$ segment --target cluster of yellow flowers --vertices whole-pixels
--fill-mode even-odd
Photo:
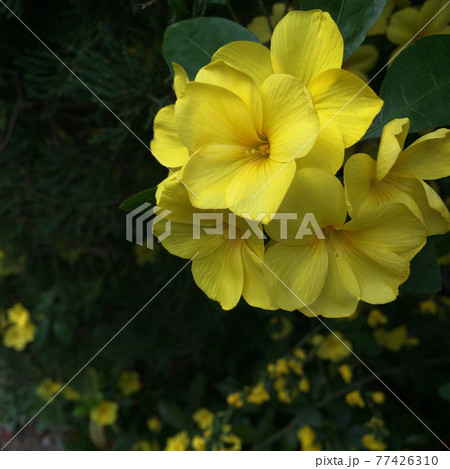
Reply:
[[[23,351],[29,342],[33,342],[35,334],[36,327],[32,320],[29,312],[21,303],[17,303],[6,311],[6,318],[0,316],[0,333],[3,329],[3,345],[6,347],[15,349],[17,351]]]
[[[383,102],[362,80],[342,68],[343,40],[338,28],[327,12],[313,11],[291,11],[278,24],[273,32],[270,50],[259,43],[243,41],[232,42],[219,49],[191,83],[182,67],[174,63],[176,103],[160,110],[155,119],[151,149],[157,160],[170,169],[170,176],[161,182],[156,193],[157,204],[169,214],[153,226],[154,235],[162,237],[170,220],[172,233],[161,242],[170,253],[192,260],[192,274],[198,286],[225,309],[234,308],[242,296],[250,305],[266,309],[299,310],[309,316],[343,317],[353,314],[360,299],[373,305],[393,301],[398,294],[398,286],[408,278],[410,261],[426,242],[426,236],[448,232],[450,216],[442,200],[424,181],[450,175],[450,132],[444,128],[425,135],[403,150],[409,127],[409,119],[396,119],[384,127],[376,162],[366,154],[354,154],[344,167],[344,187],[335,174],[343,165],[345,149],[351,147],[364,135]],[[315,226],[323,236],[316,236],[302,221],[309,214],[314,214]],[[290,218],[282,223],[281,214],[289,214]],[[262,229],[272,240],[265,243]]]

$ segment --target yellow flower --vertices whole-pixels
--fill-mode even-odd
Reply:
[[[18,351],[23,351],[28,343],[32,342],[34,339],[36,328],[35,324],[29,323],[23,326],[16,325],[8,327],[4,333],[3,340],[3,345],[8,348],[12,348]]]
[[[280,376],[284,375],[289,374],[289,368],[288,361],[284,358],[280,358],[278,359],[277,359],[274,365],[274,375],[276,376]]]
[[[344,148],[348,148],[360,139],[381,107],[382,102],[369,87],[364,87],[363,82],[351,73],[341,69],[343,57],[343,40],[338,28],[328,13],[317,10],[310,11],[294,11],[287,14],[276,26],[272,38],[270,51],[262,45],[252,42],[240,41],[229,43],[218,50],[213,56],[213,61],[222,60],[226,63],[252,77],[257,86],[266,87],[266,79],[273,73],[293,76],[300,80],[306,87],[312,98],[319,120],[320,132],[314,145],[308,155],[299,159],[298,164],[304,166],[318,166],[334,174],[340,168],[344,155]],[[282,184],[282,180],[277,180],[277,185]],[[300,147],[292,153],[291,158]]]
[[[166,444],[165,451],[184,451],[189,447],[190,441],[187,431],[181,431],[173,436],[168,438]]]
[[[118,403],[111,401],[103,401],[95,407],[90,410],[90,419],[95,422],[102,426],[114,424],[117,419],[118,409]]]
[[[134,451],[158,451],[159,449],[159,445],[157,441],[150,441],[152,442],[145,440],[139,440],[133,444],[132,449]]]
[[[438,308],[437,303],[433,300],[425,300],[420,302],[420,309],[421,313],[425,314],[429,314],[433,315],[437,314]]]
[[[294,356],[298,359],[300,360],[304,360],[306,358],[306,354],[304,350],[302,348],[296,347],[293,351]]]
[[[243,406],[243,401],[240,393],[238,392],[234,392],[236,393],[232,393],[227,396],[227,402],[229,406],[239,408]]]
[[[233,434],[230,434],[226,435],[222,435],[221,440],[228,445],[229,445],[226,449],[230,451],[240,451],[242,448],[242,442],[240,438]]]
[[[378,309],[375,309],[371,310],[367,318],[367,322],[370,327],[375,327],[379,325],[383,325],[387,323],[388,322],[388,318]]]
[[[265,402],[266,401],[270,400],[270,396],[265,388],[263,383],[260,383],[253,387],[250,393],[246,398],[247,402],[259,405]]]
[[[214,414],[206,408],[202,408],[198,410],[193,414],[193,419],[202,430],[206,429],[212,426],[212,424],[214,420]]]
[[[385,395],[383,392],[379,391],[372,393],[372,400],[373,400],[375,404],[383,404],[385,401]]]
[[[301,363],[294,358],[292,356],[288,361],[289,369],[294,373],[298,375],[303,375],[304,373],[303,367]]]
[[[450,34],[449,22],[450,18],[450,13],[448,8],[443,8],[447,0],[426,0],[420,8],[408,7],[396,12],[391,16],[390,21],[387,27],[386,35],[391,42],[397,45],[402,46],[412,39],[412,43],[426,36],[441,34]],[[399,51],[400,47],[398,47],[394,52],[392,56]],[[429,21],[437,14],[437,16],[430,22]],[[437,13],[442,9],[438,15]]]
[[[288,220],[286,232],[281,236],[280,220],[273,220],[265,228],[272,240],[265,255],[265,277],[272,305],[287,310],[298,309],[307,316],[345,317],[353,314],[360,299],[372,305],[394,301],[398,294],[398,286],[408,278],[410,260],[425,244],[427,232],[423,224],[406,206],[401,203],[386,205],[359,213],[346,223],[347,209],[344,188],[337,178],[317,168],[307,168],[297,171],[293,182],[280,208],[281,213],[297,213],[297,220]],[[322,240],[314,234],[304,234],[303,220],[306,214],[312,214],[322,230]],[[298,236],[299,231],[304,236]]]
[[[349,405],[353,406],[357,406],[362,408],[365,407],[365,403],[361,394],[359,390],[355,390],[345,395],[345,400]]]
[[[351,354],[352,346],[351,342],[344,338],[340,332],[334,332],[336,333],[331,333],[322,341],[318,347],[317,351],[317,355],[320,359],[325,360],[329,360],[334,362],[338,362],[349,356]]]
[[[159,433],[162,427],[162,425],[161,420],[156,416],[154,416],[147,419],[147,426],[150,431],[154,433]]]
[[[383,11],[378,19],[373,26],[368,32],[367,35],[370,36],[383,34],[386,32],[388,20],[392,13],[395,7],[395,3],[394,0],[387,0],[386,5]]]
[[[206,443],[205,439],[198,435],[195,435],[192,440],[192,442],[191,444],[194,450],[199,451],[206,451]]]
[[[304,377],[299,382],[299,387],[300,391],[305,393],[309,392],[311,387],[308,379]]]
[[[374,330],[374,337],[377,343],[381,346],[391,351],[395,352],[400,350],[406,345],[414,346],[419,344],[419,340],[415,337],[409,337],[406,326],[402,325],[389,331],[382,329],[378,329]]]
[[[128,396],[138,392],[142,389],[142,385],[139,374],[135,371],[125,371],[121,373],[119,379],[119,387],[122,393],[126,396]]]
[[[20,303],[16,303],[13,307],[7,310],[8,322],[17,326],[22,327],[28,324],[31,320],[29,311]]]
[[[353,374],[351,369],[349,365],[347,364],[342,364],[342,365],[338,367],[338,371],[342,378],[346,383],[350,383],[352,379]]]
[[[284,16],[287,11],[287,5],[284,3],[275,3],[272,8],[272,13],[270,16],[270,26],[267,19],[265,16],[258,16],[252,19],[252,21],[247,25],[247,29],[248,29],[255,34],[261,43],[266,43],[270,41],[272,34],[271,27],[274,28]]]
[[[365,82],[369,80],[367,74],[376,64],[378,60],[379,55],[377,50],[375,46],[371,45],[362,45],[345,61],[342,67],[343,69],[348,71],[359,77],[359,78]]]
[[[421,137],[403,151],[404,143],[409,130],[410,122],[408,118],[394,120],[385,125],[382,134],[376,162],[366,154],[356,154],[349,159],[344,169],[344,179],[350,215],[354,216],[392,203],[399,202],[403,203],[419,218],[424,222],[429,231],[429,235],[442,234],[447,232],[450,226],[450,216],[448,210],[443,202],[437,194],[424,180],[432,180],[445,177],[450,175],[450,129],[439,129]]]
[[[373,434],[367,434],[363,436],[361,440],[364,447],[370,450],[377,451],[384,451],[386,448],[386,444],[383,442],[376,439]]]
[[[158,200],[158,206],[171,212],[167,217],[153,224],[153,231],[156,236],[161,236],[165,231],[167,219],[171,221],[171,235],[161,241],[165,248],[174,255],[189,259],[195,257],[192,262],[192,274],[197,285],[212,299],[220,302],[222,308],[227,310],[235,307],[241,296],[251,305],[267,309],[273,309],[263,283],[263,268],[258,260],[264,257],[264,240],[251,231],[247,222],[231,213],[225,214],[222,220],[218,218],[224,214],[213,214],[196,209],[190,203],[188,193],[182,183],[174,179],[165,182]],[[200,216],[213,216],[213,220],[203,218],[198,222],[194,222],[194,212]],[[242,239],[246,233],[250,234],[247,239]],[[216,229],[222,230],[218,235]],[[194,235],[197,228],[198,236]]]
[[[320,451],[321,447],[320,443],[316,442],[316,434],[309,425],[306,425],[297,430],[296,435],[301,444],[301,449],[304,451]]]
[[[69,401],[79,401],[81,398],[81,394],[73,388],[69,386],[67,386],[63,389],[62,393],[65,399]]]
[[[384,426],[384,422],[381,418],[373,416],[372,416],[369,421],[365,423],[365,427],[366,426],[376,433],[381,431],[382,430]]]
[[[60,382],[54,382],[52,379],[48,378],[44,380],[37,386],[36,391],[37,395],[44,400],[48,400],[62,388],[63,384]]]
[[[281,340],[282,339],[290,335],[293,330],[293,326],[291,321],[287,318],[280,316],[282,317],[275,317],[271,319],[270,323],[272,324],[276,324],[281,321],[281,326],[280,330],[271,333],[270,338],[275,341]]]

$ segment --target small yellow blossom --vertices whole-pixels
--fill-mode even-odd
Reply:
[[[408,336],[407,327],[403,325],[389,331],[382,329],[378,329],[374,330],[374,337],[377,343],[381,346],[391,351],[397,352],[405,346],[414,346],[419,344],[420,342],[418,338]]]
[[[310,383],[308,379],[304,377],[299,382],[299,387],[300,391],[306,393],[310,391]]]
[[[8,348],[12,348],[18,351],[23,351],[28,343],[32,342],[34,339],[36,328],[35,324],[29,323],[24,326],[20,326],[16,325],[8,327],[4,333],[3,340],[3,345]]]
[[[373,434],[367,434],[363,436],[361,440],[364,447],[370,450],[377,451],[384,451],[386,448],[386,444],[383,442],[376,439]]]
[[[184,451],[189,447],[190,441],[187,431],[181,431],[173,436],[168,438],[166,444],[165,451]]]
[[[352,379],[353,374],[351,369],[349,365],[347,364],[341,364],[343,365],[339,366],[338,371],[342,378],[346,383],[350,383]]]
[[[260,42],[264,44],[270,41],[272,34],[270,26],[273,28],[278,24],[288,10],[287,9],[287,5],[284,3],[275,3],[272,8],[272,13],[270,16],[270,24],[265,16],[258,16],[252,19],[252,21],[247,25],[247,29],[248,29],[256,35]]]
[[[206,429],[212,426],[214,419],[214,415],[212,412],[205,408],[199,408],[193,415],[193,419],[202,430]]]
[[[205,439],[198,435],[195,435],[192,440],[192,442],[191,444],[194,450],[199,451],[206,451],[206,443]]]
[[[293,354],[297,359],[302,360],[304,360],[306,356],[306,354],[304,350],[301,348],[297,347],[293,350]]]
[[[229,434],[227,435],[223,435],[221,438],[222,442],[223,442],[228,445],[231,445],[226,448],[226,449],[230,451],[240,451],[242,448],[242,442],[240,438],[233,434]]]
[[[48,378],[44,380],[37,386],[36,391],[37,395],[40,397],[44,400],[48,400],[49,399],[63,387],[61,386],[63,386],[61,382],[56,382],[49,378]]]
[[[233,407],[239,408],[243,406],[243,401],[240,393],[238,392],[234,392],[236,393],[232,393],[227,396],[227,404]]]
[[[298,361],[293,358],[289,358],[288,363],[288,365],[291,371],[298,375],[303,375],[304,373],[304,371],[302,365]]]
[[[385,395],[383,392],[379,391],[372,393],[372,400],[373,400],[375,404],[383,404],[385,401]]]
[[[367,322],[370,327],[376,327],[379,325],[383,325],[387,323],[388,322],[388,318],[378,309],[375,309],[371,310],[367,318]]]
[[[365,423],[365,427],[366,426],[372,430],[374,432],[379,432],[384,426],[384,422],[381,418],[374,416],[372,416],[369,421]]]
[[[110,425],[114,424],[117,419],[118,409],[118,403],[111,401],[103,401],[95,407],[91,409],[90,414],[90,420],[97,422],[100,426]]]
[[[152,442],[145,440],[139,440],[133,444],[132,449],[134,451],[158,451],[159,449],[159,445],[157,441],[150,441]]]
[[[438,308],[437,303],[433,300],[425,300],[419,303],[421,313],[425,314],[429,314],[433,315],[437,314]]]
[[[156,416],[153,416],[147,419],[147,426],[150,431],[154,433],[159,433],[162,427],[162,423],[160,419]]]
[[[359,390],[355,390],[345,395],[345,399],[348,404],[352,406],[357,406],[362,408],[365,407],[365,403]]]
[[[69,386],[67,386],[63,389],[62,394],[66,400],[71,401],[79,401],[81,398],[81,394],[73,388]]]
[[[7,310],[8,322],[17,326],[23,327],[30,322],[30,314],[28,310],[20,303],[16,303],[13,307]]]
[[[343,338],[342,334],[335,332],[335,334],[331,333],[322,341],[318,347],[317,352],[317,356],[323,360],[330,360],[334,362],[338,362],[342,360],[351,354],[352,344],[347,340]]]
[[[296,433],[296,435],[301,444],[301,449],[305,451],[321,451],[321,446],[319,442],[316,442],[316,434],[309,425],[305,425],[299,429]]]
[[[128,396],[138,392],[142,389],[142,385],[139,374],[135,371],[125,371],[120,374],[119,383],[119,387],[122,392],[125,396]]]
[[[292,323],[289,319],[284,317],[280,317],[280,318],[275,317],[271,319],[270,323],[273,325],[278,324],[280,321],[281,325],[281,326],[278,331],[274,332],[272,332],[270,336],[272,340],[277,341],[278,341],[288,336],[292,333],[293,329],[293,327]]]
[[[270,396],[265,388],[264,383],[260,383],[253,387],[250,393],[246,398],[247,402],[259,405],[265,402],[266,401],[270,400]]]

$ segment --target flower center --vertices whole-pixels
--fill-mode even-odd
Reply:
[[[335,231],[336,231],[334,226],[332,225],[328,225],[322,228],[322,233],[323,231],[324,235],[329,234]]]
[[[246,150],[245,155],[249,157],[256,156],[268,157],[270,153],[270,145],[268,141],[267,143],[260,144],[257,148],[253,148],[250,150]]]

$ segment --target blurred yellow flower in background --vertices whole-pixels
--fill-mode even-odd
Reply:
[[[345,395],[345,401],[351,406],[357,406],[362,408],[365,407],[365,402],[359,390],[355,390]]]
[[[66,400],[71,401],[79,401],[81,398],[81,394],[76,390],[70,386],[67,386],[63,388],[62,394]]]
[[[246,401],[253,404],[260,405],[265,402],[269,400],[270,400],[270,396],[265,387],[263,383],[258,383],[257,385],[252,388],[249,395],[247,396]]]
[[[212,412],[205,408],[199,408],[193,415],[193,419],[201,429],[206,429],[212,426],[212,424],[214,420],[214,415]]]
[[[44,400],[48,400],[61,389],[63,385],[61,382],[55,381],[49,378],[45,379],[37,386],[36,391],[37,395]]]
[[[371,397],[375,404],[383,404],[385,401],[385,395],[384,393],[380,391],[377,391],[373,393]]]
[[[309,380],[305,377],[304,376],[301,380],[300,378],[299,384],[298,386],[300,391],[304,393],[308,393],[310,391],[311,387]]]
[[[405,346],[415,346],[420,343],[419,339],[415,337],[408,336],[408,332],[406,326],[402,325],[389,331],[381,328],[374,330],[374,337],[377,343],[381,346],[391,351],[397,352]]]
[[[153,417],[148,418],[146,423],[149,430],[154,433],[159,433],[162,427],[162,423],[160,419],[156,416],[151,416]]]
[[[206,443],[205,439],[198,435],[195,435],[192,440],[191,444],[193,449],[196,451],[206,451]]]
[[[166,444],[165,451],[184,451],[189,447],[190,441],[187,431],[181,431],[173,436],[168,438]]]
[[[33,342],[35,336],[36,328],[35,324],[32,323],[29,311],[20,303],[17,303],[6,311],[7,317],[3,322],[2,326],[3,332],[3,345],[8,348],[12,348],[18,351],[23,351],[28,343]]]
[[[424,300],[419,303],[421,313],[425,314],[429,314],[433,315],[437,314],[438,308],[438,307],[437,303],[433,300]]]
[[[228,434],[221,436],[221,441],[227,445],[226,450],[231,451],[240,451],[242,448],[242,441],[237,435],[233,434]]]
[[[395,0],[387,0],[386,5],[381,14],[371,29],[367,32],[367,36],[371,36],[384,34],[386,32],[388,20],[392,13],[395,7]]]
[[[351,342],[343,337],[340,332],[333,333],[328,334],[326,338],[320,343],[317,349],[317,355],[320,359],[325,360],[329,360],[333,362],[338,362],[349,356],[351,354],[352,346]]]
[[[293,329],[292,321],[285,317],[281,316],[279,317],[273,317],[270,321],[271,325],[281,324],[281,328],[276,332],[272,332],[270,336],[272,340],[277,341],[282,339],[288,336],[292,333]]]
[[[342,364],[342,365],[338,367],[338,371],[344,382],[349,383],[351,382],[353,375],[352,371],[349,365],[347,364]]]
[[[388,322],[388,318],[378,309],[374,309],[369,312],[369,314],[367,318],[367,324],[372,328],[377,326],[386,324]]]
[[[271,26],[273,29],[291,8],[288,9],[287,5],[284,3],[275,3],[272,7],[272,13],[270,16],[270,25],[266,16],[258,16],[252,19],[252,21],[245,27],[255,34],[261,43],[266,43],[270,41],[272,34]]]
[[[159,445],[157,441],[139,440],[133,444],[132,449],[134,451],[158,451],[159,449]]]
[[[134,371],[124,371],[120,373],[119,382],[119,387],[122,393],[126,396],[128,396],[138,392],[142,389],[142,385],[140,377],[138,372]]]
[[[297,430],[296,435],[301,444],[301,449],[304,451],[320,451],[321,447],[320,443],[316,441],[316,434],[312,428],[308,425],[306,425]]]
[[[386,445],[383,441],[377,440],[373,434],[366,434],[361,439],[363,446],[369,450],[378,451],[383,451],[386,449]]]
[[[102,426],[115,424],[118,414],[118,409],[119,407],[117,403],[112,401],[102,401],[96,406],[90,410],[90,419],[95,422]]]
[[[232,393],[227,396],[227,402],[230,406],[238,408],[242,407],[244,403],[243,402],[241,395],[241,393],[237,392],[233,393]]]
[[[450,175],[450,130],[442,128],[422,136],[405,149],[402,149],[410,127],[409,118],[395,119],[384,126],[380,142],[377,160],[375,161],[368,155],[362,153],[354,155],[347,161],[344,170],[344,180],[349,210],[351,216],[393,203],[400,202],[407,206],[428,228],[428,235],[442,234],[448,232],[450,225],[450,214],[444,203],[438,195],[424,180],[432,180],[442,178]]]

